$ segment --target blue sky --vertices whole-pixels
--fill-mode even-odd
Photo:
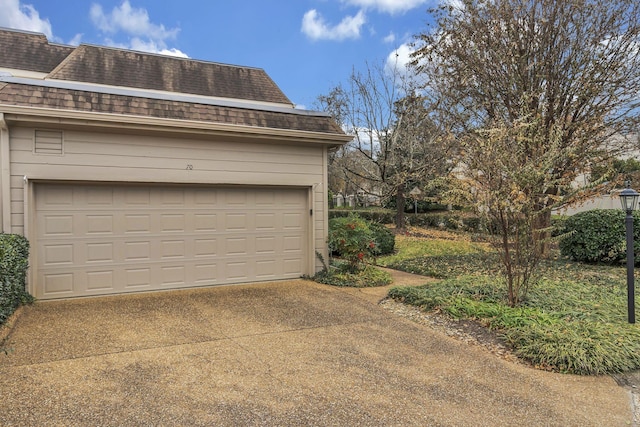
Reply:
[[[367,63],[382,63],[399,52],[401,59],[407,57],[412,36],[425,30],[429,17],[427,10],[437,4],[436,0],[119,0],[0,0],[0,26],[46,33],[50,41],[75,45],[82,43],[105,45],[188,57],[202,60],[263,68],[293,102],[304,108],[312,108],[317,95],[326,93],[337,84],[346,80],[353,68],[360,69]]]

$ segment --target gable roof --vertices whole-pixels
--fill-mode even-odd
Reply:
[[[74,47],[49,44],[44,35],[10,30],[0,28],[0,51],[12,53],[0,56],[0,113],[28,108],[36,115],[46,110],[103,114],[124,115],[142,120],[146,117],[188,121],[192,123],[237,125],[274,130],[311,132],[324,134],[335,142],[343,143],[349,140],[334,120],[326,113],[296,109],[279,88],[262,69],[221,64],[90,45]],[[44,78],[29,76],[17,77],[1,72],[2,68],[47,73]]]

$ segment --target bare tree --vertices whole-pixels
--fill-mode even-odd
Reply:
[[[640,2],[634,0],[461,0],[434,11],[436,18],[433,28],[418,36],[414,62],[427,81],[425,93],[437,100],[440,114],[462,143],[461,171],[474,194],[469,200],[499,228],[501,240],[500,248],[510,293],[510,303],[515,305],[523,298],[538,261],[545,251],[552,208],[576,201],[588,195],[587,189],[574,189],[572,183],[593,164],[597,164],[616,153],[617,149],[610,144],[612,135],[629,133],[637,127],[640,86]]]
[[[417,93],[417,86],[410,72],[378,65],[368,66],[364,72],[352,72],[346,85],[341,85],[333,89],[329,95],[319,97],[320,106],[331,113],[355,139],[341,151],[335,153],[330,171],[330,175],[341,177],[341,181],[357,185],[359,190],[367,194],[375,194],[387,199],[394,197],[396,201],[396,225],[399,230],[405,227],[404,213],[407,185],[417,183],[424,184],[437,175],[446,173],[453,163],[448,160],[450,147],[443,144],[442,132],[433,119],[425,103],[425,98]]]

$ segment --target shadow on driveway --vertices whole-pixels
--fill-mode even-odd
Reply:
[[[548,373],[503,361],[476,347],[467,346],[418,324],[394,316],[372,303],[340,289],[302,280],[41,303],[26,308],[9,337],[10,355],[0,355],[0,425],[198,425],[312,425],[493,426],[506,425],[609,426],[629,425],[632,419],[629,394],[609,377],[581,377]]]

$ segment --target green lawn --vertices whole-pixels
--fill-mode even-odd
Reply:
[[[397,254],[378,259],[379,264],[397,269],[443,279],[437,283],[418,287],[395,288],[390,291],[390,297],[430,310],[438,310],[457,318],[475,319],[500,333],[518,356],[541,368],[580,374],[597,374],[623,372],[640,368],[640,327],[627,324],[626,273],[624,267],[583,265],[559,259],[542,262],[537,283],[530,291],[527,300],[521,307],[511,308],[506,305],[506,289],[501,277],[498,257],[487,245],[470,241],[469,235],[457,234],[457,238],[422,238],[398,236],[396,243]]]

